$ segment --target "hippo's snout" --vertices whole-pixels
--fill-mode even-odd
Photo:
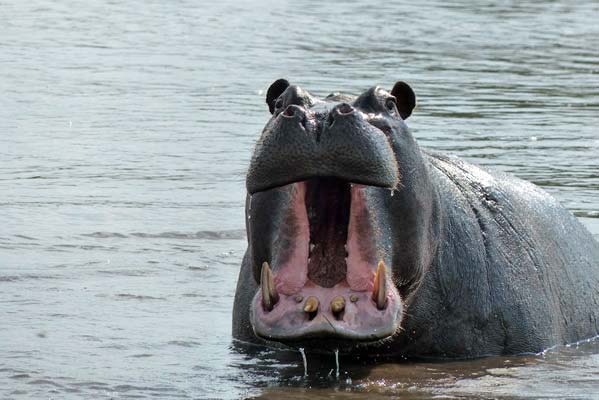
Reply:
[[[350,103],[328,104],[324,102],[307,104],[296,97],[292,96],[290,105],[280,98],[274,107],[273,116],[265,128],[255,148],[250,165],[246,181],[249,194],[316,177],[331,177],[368,185],[393,188],[398,184],[398,168],[393,151],[384,132],[371,124]],[[302,91],[295,89],[294,94]]]

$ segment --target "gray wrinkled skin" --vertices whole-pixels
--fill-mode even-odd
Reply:
[[[599,331],[599,245],[581,223],[548,194],[532,184],[504,174],[487,171],[458,159],[421,150],[400,116],[408,117],[414,105],[402,104],[405,88],[394,93],[398,109],[391,113],[384,106],[389,93],[376,87],[347,102],[365,116],[357,125],[359,132],[347,132],[345,143],[347,150],[342,168],[336,168],[335,157],[328,158],[319,150],[308,150],[302,155],[291,143],[303,149],[314,144],[302,144],[300,139],[287,137],[295,131],[281,126],[280,112],[292,104],[303,110],[320,107],[314,121],[314,132],[322,132],[328,116],[337,107],[332,100],[327,108],[297,87],[290,86],[281,94],[280,111],[274,111],[254,154],[248,177],[248,191],[253,194],[246,203],[248,245],[239,276],[233,314],[233,335],[241,341],[274,345],[257,338],[249,321],[249,305],[258,288],[259,268],[263,260],[284,259],[293,230],[285,223],[290,197],[284,187],[264,190],[319,174],[319,167],[324,175],[355,181],[351,174],[370,186],[365,191],[376,254],[391,268],[393,280],[403,300],[404,311],[400,330],[393,337],[376,342],[340,346],[346,352],[409,357],[462,358],[541,351],[555,345],[569,343],[597,335]],[[368,151],[362,152],[363,132],[372,132],[375,138],[369,144]],[[295,154],[284,170],[276,172],[286,154]],[[310,160],[306,175],[301,173],[304,160]],[[390,162],[386,145],[390,146],[393,158]],[[360,175],[364,164],[373,167]],[[270,156],[260,155],[268,145]],[[391,165],[397,168],[394,174],[387,171]],[[353,165],[351,154],[358,155]]]

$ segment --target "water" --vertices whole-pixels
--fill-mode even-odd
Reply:
[[[339,352],[337,348],[334,352],[335,358],[335,376],[338,380],[340,373],[339,354]]]
[[[302,359],[304,370],[304,377],[308,377],[308,372],[307,367],[308,369],[307,359],[304,348],[299,348],[299,351],[302,357]]]
[[[356,94],[376,83],[390,88],[397,79],[409,81],[419,97],[419,106],[408,123],[423,146],[460,155],[470,161],[514,174],[545,187],[599,236],[599,53],[599,4],[594,1],[564,2],[492,2],[488,1],[386,2],[376,7],[370,2],[275,1],[241,2],[226,0],[204,4],[192,1],[58,2],[38,1],[0,3],[0,376],[0,398],[266,398],[599,398],[599,344],[593,341],[541,355],[440,363],[362,365],[361,360],[340,359],[340,379],[325,376],[336,365],[330,356],[320,361],[308,353],[309,377],[305,378],[299,352],[241,351],[231,341],[230,317],[237,273],[245,245],[243,218],[244,177],[253,144],[268,116],[263,94],[271,81],[284,76],[321,96],[339,90]]]

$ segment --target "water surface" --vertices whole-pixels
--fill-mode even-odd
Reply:
[[[509,172],[545,187],[599,236],[599,23],[599,5],[596,1],[546,2],[435,1],[331,4],[319,1],[196,2],[192,1],[62,2],[38,1],[0,3],[0,303],[0,398],[9,398],[327,398],[471,398],[599,398],[599,343],[583,343],[541,355],[443,363],[361,365],[359,360],[341,360],[340,380],[329,377],[335,359],[310,360],[306,379],[299,353],[240,352],[231,344],[230,317],[238,269],[245,246],[243,217],[244,177],[253,145],[268,116],[263,94],[272,81],[283,76],[321,96],[340,90],[356,94],[376,84],[390,88],[399,79],[408,81],[418,94],[419,106],[408,122],[422,146],[451,153],[487,167]]]

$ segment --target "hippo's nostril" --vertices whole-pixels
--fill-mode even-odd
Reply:
[[[350,115],[354,113],[355,109],[350,105],[346,103],[342,103],[338,105],[328,114],[327,119],[327,124],[329,127],[332,126],[335,121],[336,117],[342,117]]]
[[[299,122],[300,126],[305,130],[308,130],[308,126],[309,124],[307,115],[305,109],[298,105],[292,104],[287,106],[281,114],[282,117],[289,121]]]
[[[283,115],[283,116],[288,117],[294,117],[296,113],[296,108],[298,107],[294,105],[290,105],[284,110]]]
[[[352,106],[346,103],[343,103],[338,106],[337,110],[340,115],[345,115],[353,113],[354,109]]]

